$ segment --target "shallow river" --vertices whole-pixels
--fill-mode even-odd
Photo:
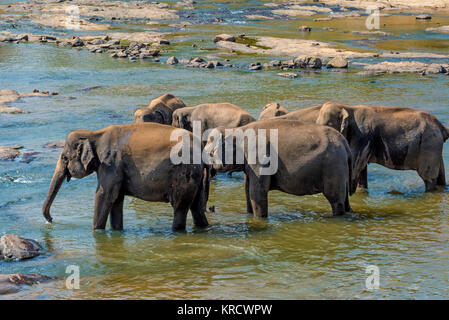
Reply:
[[[0,262],[0,273],[35,272],[58,278],[52,282],[33,286],[16,294],[0,297],[10,298],[146,298],[153,299],[176,298],[271,298],[275,299],[328,298],[332,299],[369,298],[449,298],[449,193],[445,190],[425,194],[423,183],[415,172],[389,170],[376,165],[369,165],[369,192],[358,192],[350,198],[354,214],[329,219],[330,206],[322,195],[296,197],[277,192],[270,192],[269,218],[263,222],[246,214],[242,175],[221,175],[212,182],[210,204],[216,206],[216,213],[207,215],[211,226],[204,230],[195,229],[189,216],[187,232],[180,234],[171,232],[172,209],[168,204],[146,202],[130,198],[125,199],[124,232],[103,231],[91,232],[96,175],[63,184],[52,208],[54,224],[46,224],[40,211],[60,150],[44,149],[43,145],[51,141],[63,140],[69,131],[81,128],[94,130],[108,125],[132,122],[133,111],[163,93],[172,92],[190,106],[203,102],[227,101],[243,107],[256,117],[266,103],[277,101],[292,111],[330,100],[351,104],[363,103],[407,106],[430,112],[449,126],[449,76],[423,76],[412,74],[365,77],[356,74],[356,67],[345,71],[300,72],[300,78],[287,79],[276,76],[277,71],[250,72],[243,69],[207,70],[168,66],[162,63],[115,60],[106,55],[45,44],[10,44],[0,43],[0,88],[29,92],[36,88],[59,92],[58,96],[50,98],[26,98],[13,105],[31,112],[20,115],[0,115],[0,145],[23,144],[26,151],[37,151],[36,159],[28,164],[17,160],[0,162],[0,234],[15,233],[38,241],[46,248],[43,256],[20,262]],[[205,13],[228,15],[232,24],[198,25],[171,35],[177,57],[217,53],[213,49],[199,54],[190,44],[206,39],[205,47],[216,48],[210,40],[213,35],[222,32],[289,35],[298,26],[306,23],[295,21],[249,22],[235,18],[246,6],[234,8],[230,3],[222,2],[203,7]],[[313,38],[328,41],[334,37],[340,45],[369,50],[372,45],[385,50],[411,50],[448,54],[449,37],[424,33],[412,17],[405,17],[402,24],[385,27],[395,36],[373,43],[359,43],[362,37],[339,32],[333,35],[318,32]],[[80,266],[81,281],[79,290],[65,289],[66,267],[70,265]],[[380,269],[380,289],[371,292],[365,288],[366,268],[371,264]],[[230,59],[236,63],[263,62],[274,58],[239,55]],[[445,166],[449,169],[449,155],[447,145],[444,151]],[[102,86],[87,92],[79,90],[91,86]],[[341,30],[351,29],[345,23]],[[447,22],[449,17],[436,17]]]

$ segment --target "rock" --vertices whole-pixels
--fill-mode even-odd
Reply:
[[[179,63],[178,59],[174,56],[172,56],[168,58],[166,63],[170,65],[174,65]]]
[[[297,78],[299,75],[296,73],[287,72],[285,73],[277,73],[278,76],[289,78]]]
[[[156,42],[160,45],[169,45],[170,43],[171,42],[165,39],[160,39]]]
[[[84,42],[78,37],[74,37],[70,42],[71,46],[74,47],[80,47],[84,46]]]
[[[281,61],[279,60],[273,60],[267,63],[269,64],[266,64],[270,67],[277,67],[281,66]]]
[[[262,70],[262,65],[260,64],[253,64],[249,66],[248,69],[248,70],[253,71],[257,71]]]
[[[391,35],[391,33],[380,31],[352,31],[353,34],[366,35],[371,35],[386,36]]]
[[[300,27],[299,27],[298,31],[303,32],[311,32],[311,27],[306,26],[302,26]]]
[[[22,285],[31,285],[51,280],[51,278],[37,273],[24,273],[26,274],[19,273],[14,274],[0,274],[0,294],[6,294],[18,292],[20,290]]]
[[[429,32],[445,33],[449,33],[449,25],[445,26],[444,26],[432,28],[427,28],[426,31]]]
[[[16,101],[20,98],[20,94],[16,91],[15,90],[3,89],[4,90],[0,90],[0,104],[8,103]]]
[[[4,147],[0,147],[0,160],[7,161],[11,161],[13,160],[20,155],[20,152],[17,150],[23,148],[23,146],[2,146]]]
[[[43,148],[50,149],[63,148],[65,143],[65,141],[53,141],[55,142],[50,142],[44,145]]]
[[[0,238],[0,253],[3,258],[8,259],[15,259],[20,260],[34,257],[39,255],[42,248],[35,240],[22,238],[15,234],[6,234]]]
[[[328,62],[326,66],[328,68],[347,68],[348,66],[348,60],[341,56],[337,56]]]
[[[235,42],[235,37],[231,35],[227,34],[222,34],[215,36],[215,37],[213,41],[215,42],[222,41]]]
[[[427,14],[419,14],[421,15],[417,15],[415,18],[419,20],[429,20],[433,17],[431,15]]]
[[[30,113],[26,111],[15,107],[9,107],[4,105],[0,105],[0,113],[7,114],[19,114]]]
[[[25,163],[29,163],[36,159],[35,155],[39,154],[39,152],[24,152],[22,155],[22,160],[21,158],[20,162]]]
[[[377,73],[413,73],[430,74],[447,73],[449,70],[449,64],[428,64],[416,61],[386,62],[370,65],[364,67],[365,70]]]
[[[322,62],[320,58],[316,57],[305,56],[301,56],[294,59],[294,66],[300,68],[311,68],[318,69],[322,67]]]

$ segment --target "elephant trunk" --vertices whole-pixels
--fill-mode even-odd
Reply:
[[[50,208],[66,176],[69,177],[66,166],[63,163],[60,158],[57,163],[53,177],[45,200],[43,205],[42,210],[43,215],[48,222],[52,222],[52,218],[50,214]]]

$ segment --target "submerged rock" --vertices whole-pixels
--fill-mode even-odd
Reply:
[[[426,31],[428,32],[445,33],[449,33],[449,25],[445,26],[444,26],[432,28],[427,28]]]
[[[34,257],[39,255],[42,248],[35,240],[30,239],[22,238],[15,234],[6,234],[0,238],[0,254],[3,258],[8,259],[15,259],[20,260]]]
[[[65,143],[65,141],[57,141],[53,142],[50,142],[44,145],[43,147],[49,149],[63,148]]]
[[[0,113],[9,114],[17,114],[30,113],[26,111],[19,108],[14,107],[10,107],[3,105],[0,104]]]
[[[449,73],[449,64],[438,64],[434,63],[432,64],[428,64],[416,61],[386,62],[370,65],[365,66],[364,69],[368,71],[379,73],[415,73],[428,74]]]
[[[302,26],[300,27],[299,27],[298,31],[303,32],[311,32],[311,27],[306,26]]]
[[[13,160],[20,155],[19,149],[23,148],[23,146],[2,146],[4,147],[0,147],[0,160],[7,161],[11,161]]]
[[[287,72],[285,73],[278,73],[277,75],[282,77],[291,78],[297,78],[299,75],[297,73],[293,73]]]
[[[51,278],[37,273],[17,273],[15,274],[0,274],[0,294],[5,294],[14,293],[19,291],[23,285],[31,285],[51,280]]]

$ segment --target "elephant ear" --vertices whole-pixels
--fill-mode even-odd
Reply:
[[[192,130],[190,122],[190,114],[184,114],[180,115],[180,127],[187,130],[191,131]]]
[[[82,149],[80,157],[80,160],[83,165],[85,170],[89,169],[88,168],[92,163],[95,158],[95,157],[90,141],[87,139],[83,139],[80,141],[82,141],[80,145],[81,149]]]
[[[349,123],[349,115],[348,111],[344,108],[342,108],[341,113],[341,124],[340,131],[346,138],[348,129]]]

